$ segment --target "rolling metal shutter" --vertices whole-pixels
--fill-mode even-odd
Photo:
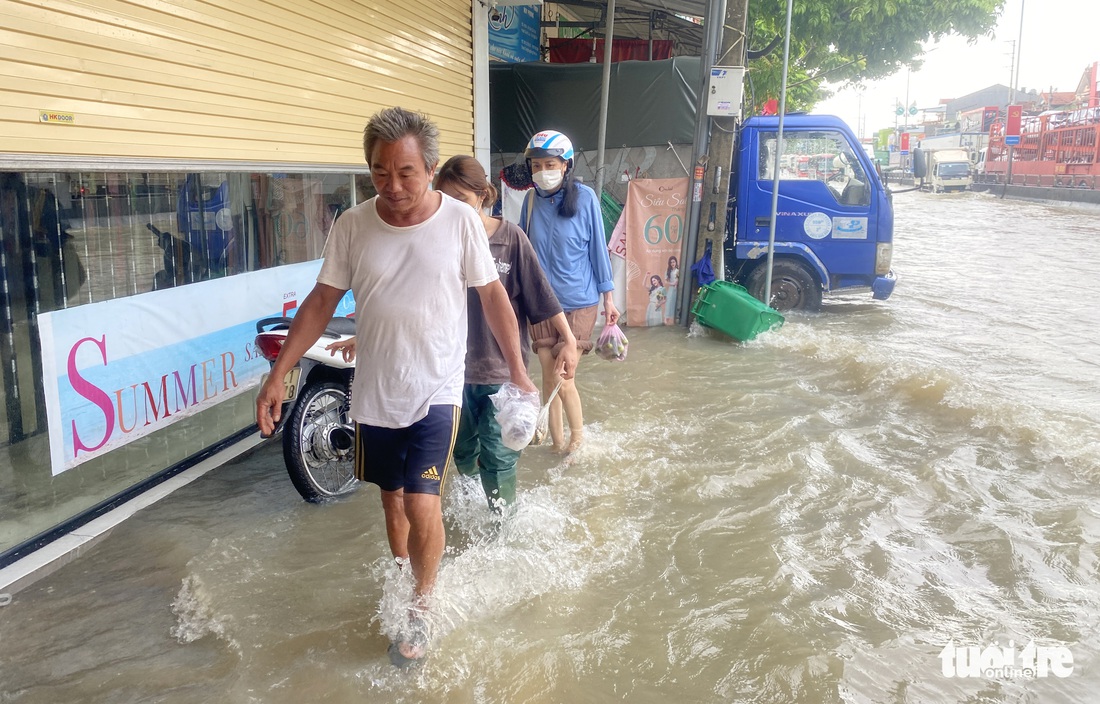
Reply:
[[[370,114],[392,104],[427,112],[442,129],[441,154],[471,153],[473,144],[471,5],[468,0],[424,0],[415,4],[390,0],[219,0],[91,0],[0,0],[0,132],[6,136],[0,150],[9,154],[236,161],[363,165],[361,132]]]

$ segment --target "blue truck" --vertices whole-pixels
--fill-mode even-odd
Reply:
[[[821,115],[793,114],[785,116],[782,152],[778,161],[780,182],[776,218],[774,264],[771,289],[771,305],[778,310],[818,310],[824,294],[868,290],[875,299],[884,300],[892,294],[897,279],[891,269],[894,217],[891,196],[857,137],[840,118]],[[778,116],[749,118],[740,129],[731,177],[725,249],[726,268],[733,280],[745,286],[755,297],[763,301],[778,133]]]

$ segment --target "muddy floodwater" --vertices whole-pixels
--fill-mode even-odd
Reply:
[[[449,542],[437,589],[431,657],[415,672],[396,671],[385,657],[387,638],[408,585],[388,556],[376,488],[363,487],[349,499],[321,506],[303,504],[286,477],[276,443],[220,468],[133,517],[84,556],[17,595],[0,610],[0,702],[295,702],[913,702],[1092,702],[1100,689],[1100,212],[996,199],[987,195],[936,196],[896,195],[895,297],[883,303],[861,294],[831,300],[818,315],[791,315],[782,329],[743,346],[694,329],[629,329],[630,355],[623,364],[585,357],[580,378],[588,427],[585,447],[565,461],[541,447],[528,450],[521,461],[517,514],[494,531],[477,484],[452,476],[444,500]]]

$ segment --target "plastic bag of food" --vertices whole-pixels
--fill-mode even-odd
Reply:
[[[596,343],[595,351],[601,358],[611,361],[624,361],[627,355],[628,340],[616,323],[604,327]]]
[[[521,451],[532,441],[537,425],[541,406],[539,392],[526,392],[511,382],[505,382],[498,391],[489,397],[496,409],[496,418],[501,427],[502,439],[505,446],[516,451]]]

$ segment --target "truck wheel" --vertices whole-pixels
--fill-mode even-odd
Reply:
[[[798,311],[814,312],[820,309],[822,298],[822,290],[814,274],[804,265],[798,261],[787,259],[775,259],[773,266],[770,306],[781,312],[793,310]],[[751,294],[759,300],[763,301],[766,276],[766,262],[761,262],[749,275],[747,288]]]

